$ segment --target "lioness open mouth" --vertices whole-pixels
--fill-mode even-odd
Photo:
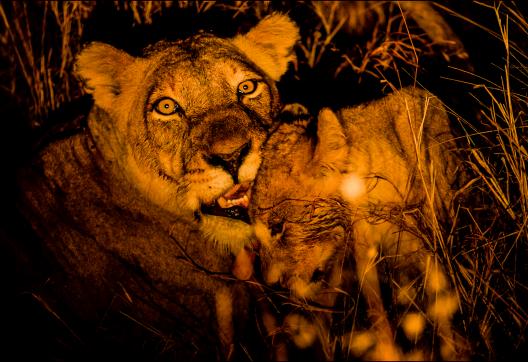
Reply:
[[[203,213],[217,216],[227,217],[243,221],[249,224],[250,223],[247,209],[249,204],[250,188],[250,183],[244,183],[235,185],[211,204],[202,205],[201,210]]]

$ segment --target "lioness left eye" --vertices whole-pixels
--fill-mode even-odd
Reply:
[[[154,110],[158,113],[162,115],[171,115],[176,113],[181,111],[179,110],[181,110],[177,102],[173,100],[174,99],[167,97],[165,97],[158,100],[154,103]]]
[[[257,81],[253,80],[247,80],[240,83],[237,90],[239,94],[244,95],[248,95],[254,92],[257,88]]]

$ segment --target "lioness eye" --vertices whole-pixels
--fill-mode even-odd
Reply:
[[[171,115],[176,113],[180,111],[180,108],[178,104],[173,99],[166,97],[164,97],[155,102],[154,106],[154,110],[158,113],[162,115]]]
[[[242,95],[247,95],[252,93],[256,90],[257,86],[257,82],[254,80],[248,80],[241,82],[238,86],[238,93]]]

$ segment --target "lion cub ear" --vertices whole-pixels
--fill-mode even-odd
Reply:
[[[278,81],[283,74],[287,71],[288,63],[295,61],[295,54],[293,50],[294,45],[300,39],[299,30],[296,24],[286,15],[276,13],[268,16],[262,20],[246,34],[237,36],[231,40],[236,47],[240,50],[252,61],[274,80]]]
[[[325,175],[329,172],[341,171],[346,167],[348,151],[346,136],[343,128],[336,114],[331,110],[327,108],[323,108],[318,115],[317,134],[317,144],[314,153],[313,161],[317,168],[318,172]]]
[[[121,88],[120,79],[124,70],[134,62],[135,58],[125,52],[103,43],[93,42],[83,49],[77,57],[75,65],[75,72],[78,77],[83,83],[83,87],[87,93],[93,94],[94,102],[103,109],[108,109],[111,107],[115,97],[121,93]]]

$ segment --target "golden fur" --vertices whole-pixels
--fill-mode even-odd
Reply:
[[[440,102],[432,94],[414,89],[403,89],[377,101],[336,112],[324,108],[320,113],[316,125],[301,114],[297,121],[283,124],[271,135],[264,148],[263,160],[254,185],[250,212],[261,247],[260,254],[265,282],[272,285],[279,284],[290,291],[295,299],[329,307],[334,307],[337,291],[344,287],[346,278],[355,280],[366,303],[371,332],[354,331],[342,337],[342,344],[347,352],[364,358],[383,359],[400,359],[403,355],[394,341],[394,329],[399,323],[389,320],[381,293],[378,265],[382,260],[393,272],[391,284],[394,302],[411,306],[416,303],[415,276],[424,281],[429,308],[421,314],[407,313],[402,323],[406,335],[419,336],[423,331],[421,324],[424,315],[438,329],[441,357],[445,359],[461,358],[462,343],[458,343],[451,327],[451,319],[457,308],[457,299],[436,254],[441,234],[431,235],[427,245],[424,230],[445,230],[453,215],[452,205],[458,181],[460,162],[446,112]],[[345,267],[350,256],[355,269],[353,273]]]
[[[219,216],[207,213],[204,208],[225,196],[224,202],[236,200],[225,193],[236,189],[244,192],[253,180],[260,162],[260,150],[280,107],[275,81],[287,70],[288,63],[294,59],[293,47],[299,36],[297,28],[289,17],[273,13],[246,34],[227,40],[204,33],[178,42],[161,42],[146,49],[142,57],[134,57],[107,44],[91,43],[78,55],[75,71],[95,101],[86,126],[76,134],[54,142],[45,148],[22,174],[23,208],[53,261],[59,266],[59,281],[51,283],[59,292],[60,299],[88,320],[115,311],[178,336],[175,348],[182,359],[211,354],[219,339],[224,353],[222,359],[231,356],[233,345],[233,314],[238,313],[241,319],[247,316],[247,299],[242,288],[229,275],[233,258],[226,251],[237,254],[253,239],[252,230],[247,223],[223,214]],[[215,329],[219,329],[217,341],[203,343]],[[245,202],[240,193],[239,208]]]

